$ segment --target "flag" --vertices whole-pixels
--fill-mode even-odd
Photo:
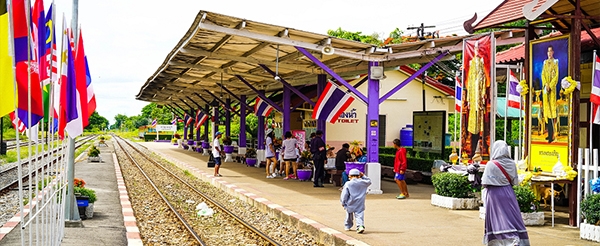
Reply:
[[[41,120],[44,114],[40,80],[39,79],[39,68],[36,56],[31,48],[28,38],[29,29],[25,11],[25,0],[16,0],[12,2],[14,45],[14,58],[17,83],[18,104],[17,109],[18,118],[20,118],[27,127],[31,127]],[[31,104],[28,103],[31,98]],[[31,118],[28,117],[31,112]],[[31,111],[28,111],[30,106]],[[30,44],[33,46],[36,44]]]
[[[0,117],[15,111],[15,92],[13,68],[13,61],[11,52],[9,52],[10,47],[9,36],[10,38],[9,17],[7,6],[7,0],[0,0],[0,92],[2,92],[2,96],[0,96]]]
[[[256,100],[254,107],[254,111],[257,116],[262,116],[266,117],[271,113],[274,108],[265,101],[263,100],[259,97],[257,97]]]
[[[455,97],[455,110],[459,112],[461,111],[462,105],[462,85],[461,81],[457,76],[456,78]]]
[[[9,113],[10,119],[14,127],[17,128],[19,133],[23,133],[26,129],[25,125],[24,124],[21,120],[16,118],[14,112],[10,112],[12,113]]]
[[[186,115],[185,122],[185,127],[188,127],[191,123],[192,125],[192,123],[194,119],[192,116],[186,114],[185,117]]]
[[[63,59],[67,59],[63,63],[63,67],[66,62],[66,77],[61,76],[61,94],[60,98],[61,102],[61,107],[65,107],[60,114],[64,114],[64,121],[66,125],[64,128],[71,138],[75,138],[83,133],[83,120],[82,115],[81,94],[77,87],[74,57],[74,53],[72,51],[70,43],[70,38],[68,34],[68,30],[64,27],[63,48]],[[66,22],[62,24],[66,27]],[[64,66],[62,70],[65,70]]]
[[[60,89],[58,69],[59,65],[58,61],[56,40],[54,20],[54,13],[53,11],[54,5],[52,3],[46,16],[46,61],[48,62],[49,72],[49,85],[44,86],[44,101],[45,117],[50,117],[51,115],[54,119],[53,126],[48,126],[53,133],[57,131],[58,127],[58,116],[60,101]],[[51,95],[53,95],[52,104],[54,105],[49,105]],[[46,92],[48,92],[46,96]]]
[[[510,107],[520,109],[521,107],[521,96],[519,92],[517,90],[517,86],[519,82],[512,70],[510,72],[509,85],[508,83],[509,89],[509,94],[507,95],[507,99],[508,107]]]
[[[81,108],[81,113],[80,117],[82,118],[82,126],[85,127],[89,124],[89,117],[93,111],[89,113],[87,90],[88,92],[87,83],[86,58],[85,56],[83,39],[81,30],[79,30],[78,35],[77,47],[75,53],[74,67],[75,71],[76,81],[76,87],[80,97],[79,97]]]
[[[592,122],[595,124],[600,124],[600,57],[596,56],[595,55],[596,58],[594,64],[594,74],[593,76],[594,80],[592,83],[592,89],[590,97],[590,101],[591,101],[593,105],[592,118]]]
[[[331,123],[335,123],[339,117],[350,105],[354,101],[354,97],[340,89],[336,86],[329,80],[324,90],[318,100],[313,111],[312,118],[320,120],[325,120]]]
[[[53,108],[50,104],[51,90],[52,80],[53,82],[57,78],[56,59],[52,57],[56,55],[56,48],[54,31],[53,16],[52,12],[53,6],[52,4],[44,20],[45,29],[43,34],[38,34],[44,45],[40,60],[40,77],[43,87],[42,95],[43,93],[44,118],[44,122],[48,122],[50,117],[54,117],[55,115]]]
[[[157,123],[157,119],[155,118],[152,122],[152,124],[151,122],[152,127],[156,127]]]
[[[177,121],[178,117],[176,116],[172,119],[171,124],[173,125],[177,124]]]
[[[56,89],[54,91],[54,109],[57,114],[56,116],[58,119],[58,133],[60,138],[64,140],[64,130],[66,126],[66,119],[67,121],[66,113],[66,109],[69,108],[70,110],[69,112],[76,112],[76,108],[72,109],[67,106],[72,106],[63,104],[66,101],[64,97],[66,96],[66,87],[62,86],[66,84],[68,73],[68,51],[67,46],[69,42],[66,27],[66,23],[63,13],[63,36],[61,48],[61,57],[60,76],[54,85]],[[73,117],[77,117],[76,115]]]
[[[196,117],[196,122],[195,126],[198,131],[200,130],[200,128],[208,118],[208,115],[204,114],[201,110],[197,110]]]

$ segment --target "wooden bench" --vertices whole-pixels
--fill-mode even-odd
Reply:
[[[342,176],[343,170],[329,169],[326,171],[328,172],[326,173],[330,175],[330,181],[335,184],[336,187],[340,187],[342,184]]]

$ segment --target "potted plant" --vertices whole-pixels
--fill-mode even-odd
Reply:
[[[245,159],[247,166],[255,166],[257,162],[256,155],[257,157],[257,154],[256,149],[252,148],[248,148],[246,151],[245,155]]]
[[[74,192],[76,199],[81,219],[93,218],[93,207],[94,203],[97,199],[96,195],[94,190],[85,187],[86,182],[82,179],[76,178],[74,180]]]
[[[444,172],[440,173],[437,173],[432,176],[432,181],[436,194],[432,194],[431,200],[431,204],[437,206],[455,210],[464,209],[475,209],[479,207],[479,199],[475,198],[474,195],[473,189],[467,177],[463,175],[454,173]]]
[[[539,204],[533,191],[529,185],[524,186],[515,186],[513,187],[516,197],[525,225],[544,225],[544,213],[539,211]]]
[[[101,160],[100,155],[99,157],[100,151],[96,146],[92,145],[88,151],[88,161],[93,162],[100,162]]]
[[[585,198],[581,203],[581,209],[583,217],[585,220],[585,222],[580,224],[580,237],[583,239],[593,241],[600,242],[600,194],[593,194]]]
[[[306,150],[300,153],[300,162],[302,166],[302,167],[297,170],[297,178],[302,181],[304,181],[309,180],[312,174],[312,165],[310,161],[312,157],[312,155],[310,151]]]
[[[107,147],[107,145],[105,141],[107,139],[103,136],[101,136],[99,137],[99,141],[98,145],[99,147],[102,146]]]
[[[230,144],[232,144],[232,138],[231,140],[230,136],[225,136],[222,140],[224,146],[223,149],[226,154],[230,154],[233,153],[234,147]]]

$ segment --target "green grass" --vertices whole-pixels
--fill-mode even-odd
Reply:
[[[0,155],[0,165],[1,165],[18,161],[17,160],[17,149],[10,149],[12,150],[8,150],[6,155]],[[48,150],[48,146],[46,145],[33,145],[31,149],[31,153],[32,157],[35,155],[37,149],[40,155],[42,150]],[[27,146],[23,146],[21,147],[20,148],[20,155],[22,159],[27,158],[28,158],[29,154],[29,147]]]
[[[82,153],[88,149],[93,142],[89,142],[87,143],[82,145],[82,146],[75,150],[75,153],[74,158],[76,158]]]
[[[142,142],[143,140],[139,138],[138,134],[139,134],[137,130],[133,131],[127,132],[116,132],[116,135],[129,140],[136,142]]]
[[[184,175],[191,177],[193,176],[189,170],[183,170]]]

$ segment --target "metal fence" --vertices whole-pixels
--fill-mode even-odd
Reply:
[[[590,181],[597,178],[600,170],[599,165],[598,153],[598,149],[584,149],[580,148],[578,155],[579,156],[578,161],[577,170],[578,174],[577,179],[577,185],[578,189],[577,196],[577,226],[579,227],[581,220],[581,207],[580,205],[583,199],[594,193],[590,190]]]

